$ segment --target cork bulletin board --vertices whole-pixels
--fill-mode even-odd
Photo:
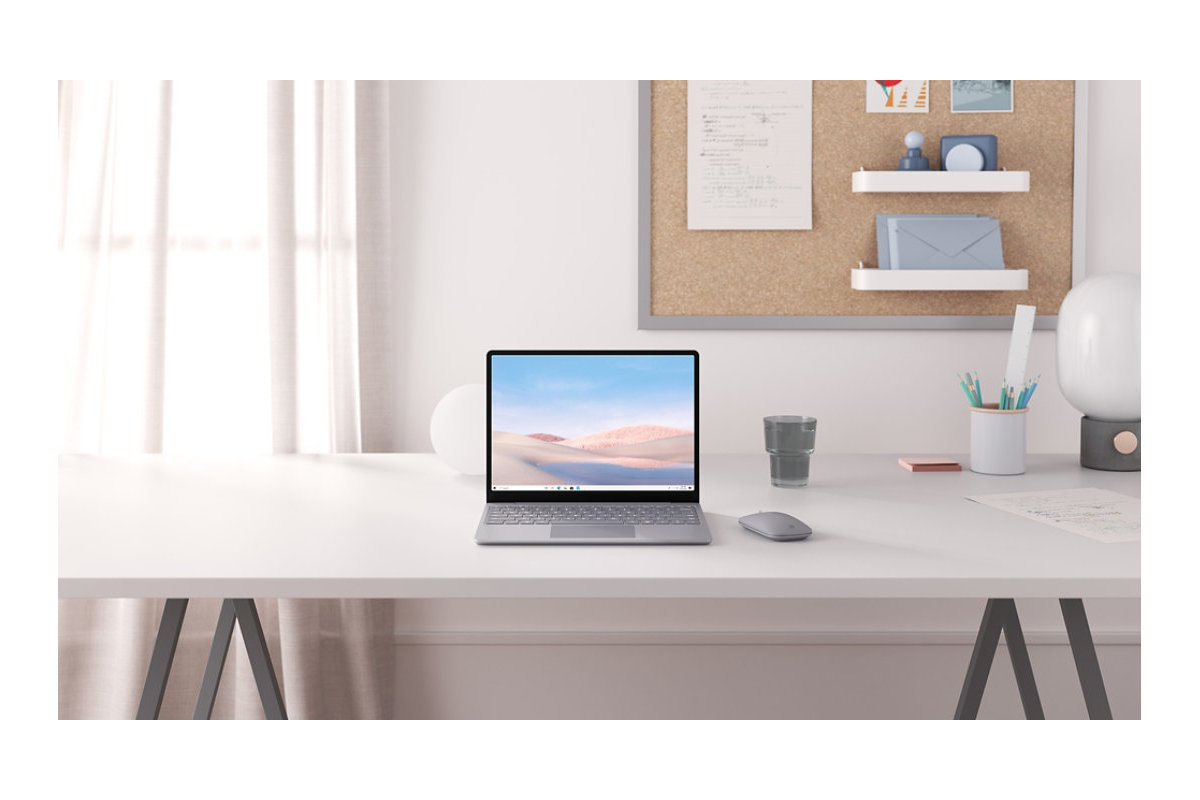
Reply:
[[[1083,276],[1086,181],[1086,81],[1015,81],[1013,113],[951,114],[950,81],[929,81],[929,113],[866,113],[865,81],[813,81],[812,106],[812,231],[687,230],[687,81],[641,81],[639,87],[639,327],[644,329],[763,328],[1010,328],[1016,304],[1037,306],[1036,328],[1053,329],[1061,300]],[[864,291],[851,289],[851,269],[877,266],[875,214],[981,214],[1000,219],[1005,268],[1029,270],[1027,291]],[[999,168],[1029,172],[1029,192],[1000,193],[853,193],[852,174],[859,170],[895,170],[905,152],[904,135],[911,130],[923,132],[931,169],[940,168],[939,143],[942,135],[996,134]]]

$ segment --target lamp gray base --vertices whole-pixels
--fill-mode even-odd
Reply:
[[[1084,415],[1081,420],[1080,464],[1088,468],[1111,471],[1140,471],[1141,441],[1140,420],[1127,422],[1112,422],[1096,420]]]

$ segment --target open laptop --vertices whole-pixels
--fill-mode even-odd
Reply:
[[[699,503],[699,398],[698,353],[694,351],[490,351],[487,356],[487,505],[474,537],[479,544],[708,544],[712,537]]]

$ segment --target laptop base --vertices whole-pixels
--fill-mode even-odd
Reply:
[[[611,544],[638,545],[660,544],[667,545],[694,544],[710,544],[712,537],[703,514],[696,505],[700,520],[699,524],[681,525],[638,525],[597,523],[579,524],[550,523],[544,524],[488,524],[486,509],[476,530],[475,541],[479,544]]]

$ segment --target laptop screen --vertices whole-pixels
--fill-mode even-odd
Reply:
[[[636,499],[687,499],[688,494],[697,498],[698,355],[693,351],[651,351],[569,352],[491,351],[488,368],[488,499],[522,499],[532,493],[541,498],[583,499],[620,494]]]

